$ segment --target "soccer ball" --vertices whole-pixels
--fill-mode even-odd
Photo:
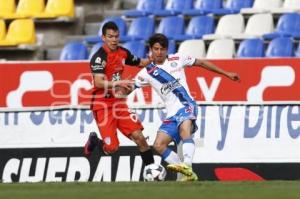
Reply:
[[[143,173],[144,182],[145,181],[163,181],[165,179],[167,172],[166,174],[166,170],[162,165],[153,163],[154,164],[152,164],[145,166]]]

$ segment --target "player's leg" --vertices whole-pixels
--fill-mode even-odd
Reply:
[[[171,164],[180,163],[181,161],[177,153],[172,150],[168,147],[169,144],[173,139],[170,135],[165,132],[159,131],[157,134],[154,144],[154,149],[161,155],[163,160],[169,164]]]
[[[186,120],[182,122],[179,127],[179,132],[182,142],[183,161],[183,162],[189,166],[191,166],[195,150],[195,145],[194,141],[192,137],[193,129],[194,129],[194,125],[192,120]]]
[[[143,127],[141,123],[137,117],[135,113],[130,113],[126,104],[119,104],[116,110],[117,110],[116,114],[117,120],[117,127],[122,133],[123,134],[136,143],[140,153],[142,159],[145,165],[148,165],[154,163],[154,160],[153,153],[146,140],[143,134],[142,133]]]

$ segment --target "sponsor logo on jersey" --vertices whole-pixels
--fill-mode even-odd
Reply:
[[[171,62],[170,66],[171,64],[171,67],[176,67],[178,64],[175,62]]]
[[[100,64],[101,64],[101,58],[99,57],[97,57],[95,61],[95,63]]]
[[[103,70],[104,69],[103,65],[100,65],[96,64],[98,65],[93,65],[91,66],[93,70],[94,71],[99,70]]]
[[[177,88],[181,87],[181,84],[179,83],[179,79],[177,79],[175,80],[162,85],[161,89],[159,90],[161,90],[161,94],[164,95],[166,95],[171,92]]]
[[[174,61],[179,60],[179,59],[178,55],[177,57],[172,57],[168,58],[168,61]]]

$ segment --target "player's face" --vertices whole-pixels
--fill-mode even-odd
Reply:
[[[104,35],[102,35],[102,39],[106,44],[110,50],[115,51],[117,49],[119,42],[119,32],[117,31],[111,30],[113,29],[108,29],[107,31],[106,29],[106,34]]]
[[[155,43],[150,49],[150,51],[154,60],[155,63],[158,64],[163,64],[167,56],[167,48],[162,47],[159,43]]]

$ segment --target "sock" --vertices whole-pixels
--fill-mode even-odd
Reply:
[[[151,149],[146,150],[148,151],[140,152],[140,154],[142,159],[145,165],[148,165],[154,163],[154,158],[153,153]]]
[[[163,153],[162,156],[163,160],[170,164],[178,163],[182,162],[181,161],[179,157],[178,154],[171,150],[172,149],[167,148]]]
[[[192,138],[188,138],[188,139],[183,140],[182,148],[184,161],[183,162],[188,165],[191,166],[192,166],[193,156],[194,156],[195,148],[194,140]]]

